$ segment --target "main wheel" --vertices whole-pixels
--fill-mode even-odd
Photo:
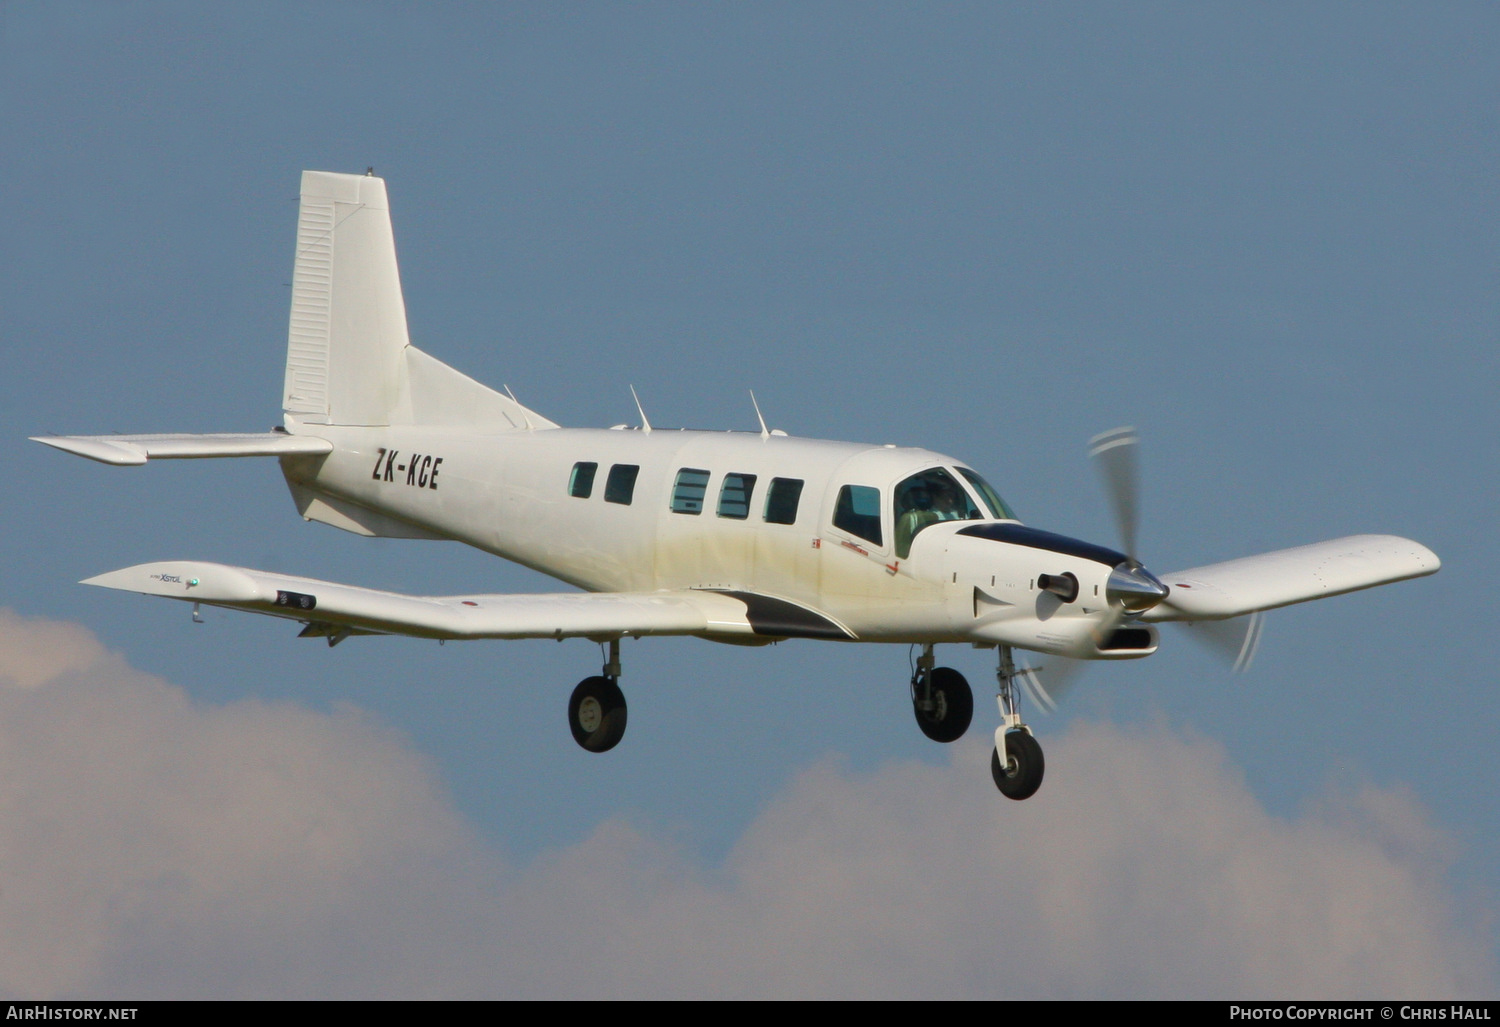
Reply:
[[[915,704],[924,692],[919,684],[914,700],[914,712],[919,727],[928,738],[943,743],[951,743],[962,737],[970,725],[973,709],[972,692],[965,678],[958,671],[940,666],[931,672],[931,709],[923,709]]]
[[[606,677],[594,676],[581,681],[574,690],[570,699],[568,711],[570,728],[577,743],[589,752],[600,753],[610,750],[619,743],[625,731],[627,716],[626,701],[618,685]]]
[[[1007,762],[1002,765],[998,749],[992,751],[992,773],[996,786],[1003,795],[1013,800],[1023,800],[1033,795],[1039,789],[1044,773],[1044,761],[1041,747],[1032,736],[1024,731],[1011,731],[1004,736],[1007,752]]]

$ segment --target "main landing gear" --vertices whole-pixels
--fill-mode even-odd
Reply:
[[[972,692],[965,678],[958,671],[944,667],[934,667],[933,645],[925,644],[916,664],[911,682],[911,691],[914,713],[919,727],[928,738],[938,742],[951,743],[963,736],[971,723],[973,708]]]
[[[1010,646],[1000,646],[997,672],[998,692],[997,699],[1002,725],[996,730],[991,762],[992,776],[999,791],[1008,798],[1019,801],[1028,798],[1040,788],[1044,771],[1042,749],[1020,717],[1018,681],[1021,675],[1015,667]],[[932,644],[925,644],[916,662],[911,682],[913,709],[919,727],[927,737],[939,742],[950,743],[963,736],[970,724],[973,710],[972,691],[963,676],[952,668],[936,667]]]
[[[619,642],[617,638],[608,642],[608,656],[601,675],[586,678],[576,686],[569,701],[568,714],[570,728],[577,743],[586,750],[596,753],[606,752],[616,746],[622,738],[626,728],[627,710],[625,698],[617,683],[620,675]]]

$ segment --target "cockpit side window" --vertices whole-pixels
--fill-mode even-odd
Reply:
[[[879,546],[883,544],[880,511],[880,494],[878,489],[866,486],[844,485],[839,492],[833,520],[835,526]]]
[[[992,516],[998,519],[1019,520],[1016,515],[989,483],[973,470],[961,466],[956,469],[976,490],[989,508]]]
[[[963,487],[943,468],[933,468],[907,478],[895,488],[895,540],[897,557],[903,559],[908,556],[913,539],[924,528],[940,521],[982,519],[984,515]]]

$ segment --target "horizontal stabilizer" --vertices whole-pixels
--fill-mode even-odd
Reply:
[[[31,440],[100,462],[117,465],[141,465],[152,459],[222,458],[305,454],[316,455],[330,453],[334,447],[327,440],[308,436],[296,436],[280,432],[262,433],[118,435],[32,437]]]
[[[1171,591],[1168,597],[1140,619],[1148,621],[1216,620],[1336,595],[1435,573],[1441,566],[1438,556],[1417,542],[1388,534],[1351,536],[1160,575]]]
[[[81,583],[294,619],[319,627],[315,634],[358,633],[398,634],[438,639],[612,637],[654,635],[754,635],[744,601],[712,592],[685,590],[639,593],[581,593],[439,596],[413,596],[192,560],[140,564],[94,577]]]

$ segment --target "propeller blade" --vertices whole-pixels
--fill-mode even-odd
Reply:
[[[1040,679],[1040,673],[1052,665],[1048,664],[1038,668],[1027,667],[1019,668],[1017,672],[1017,678],[1031,701],[1048,713],[1055,713],[1057,708],[1057,701],[1043,684]]]
[[[1059,705],[1077,684],[1087,666],[1088,661],[1052,656],[1039,666],[1022,668],[1019,673],[1020,680],[1029,697],[1040,707],[1048,713],[1055,713]]]
[[[1040,666],[1018,668],[1017,677],[1030,698],[1048,713],[1056,712],[1058,705],[1077,682],[1090,661],[1052,655]],[[1125,611],[1115,608],[1108,611],[1094,626],[1091,633],[1096,644],[1103,644],[1125,620]]]
[[[1114,512],[1124,552],[1134,561],[1137,557],[1136,545],[1138,517],[1139,476],[1137,452],[1140,438],[1133,427],[1120,427],[1096,436],[1090,440],[1090,456],[1096,461]]]
[[[1182,622],[1180,626],[1208,650],[1231,665],[1233,673],[1242,673],[1248,670],[1252,663],[1262,636],[1264,614],[1258,611],[1247,615],[1218,621],[1196,621]]]

